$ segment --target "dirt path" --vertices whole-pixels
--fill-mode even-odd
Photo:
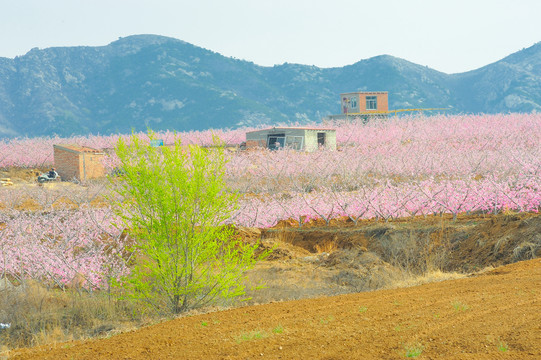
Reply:
[[[541,359],[541,259],[536,259],[501,267],[478,276],[402,289],[388,290],[254,306],[182,318],[104,339],[80,343],[76,342],[18,351],[12,359],[282,359],[398,359],[419,354],[418,359]]]

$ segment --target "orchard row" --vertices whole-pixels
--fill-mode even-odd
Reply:
[[[241,195],[238,208],[230,222],[240,226],[269,227],[284,219],[295,219],[300,226],[313,219],[322,219],[328,223],[334,218],[347,217],[354,222],[375,218],[388,221],[398,218],[439,214],[519,212],[539,212],[541,205],[541,114],[512,114],[508,115],[403,118],[365,124],[339,122],[325,125],[337,128],[338,150],[307,153],[285,149],[277,151],[241,151],[228,153],[227,185]],[[90,205],[107,191],[103,184],[91,184],[87,186],[60,190],[36,187],[0,190],[0,273],[21,279],[36,278],[61,287],[81,281],[87,288],[104,288],[128,270],[130,254],[126,249],[126,234],[108,207],[98,208]],[[119,136],[95,136],[67,139],[52,138],[22,139],[0,142],[2,167],[11,166],[35,167],[51,164],[53,143],[73,143],[100,148],[112,148]],[[183,142],[205,145],[212,144],[212,131],[174,134],[169,132],[156,134],[169,144],[179,135]],[[217,134],[227,143],[239,144],[244,138],[244,129]],[[39,211],[30,212],[25,201],[31,201]],[[115,164],[115,157],[109,157],[108,164]],[[67,206],[75,209],[63,210]]]
[[[541,148],[541,113],[500,115],[415,117],[409,118],[392,118],[386,121],[375,121],[364,125],[355,121],[324,123],[325,127],[336,128],[337,134],[338,152],[316,152],[310,154],[285,150],[272,152],[238,152],[230,154],[229,172],[232,177],[246,176],[273,171],[282,176],[295,176],[302,173],[308,176],[366,174],[382,176],[421,176],[442,175],[453,176],[480,175],[496,173],[502,174],[539,171]],[[53,164],[53,144],[76,144],[101,149],[112,149],[121,135],[62,138],[51,137],[15,139],[0,141],[0,168],[23,167],[27,168],[49,166]],[[211,145],[215,135],[227,144],[238,145],[245,139],[244,133],[250,129],[233,130],[214,130],[178,133],[168,132],[159,132],[155,135],[167,144],[173,143],[176,137],[180,137],[183,144]]]

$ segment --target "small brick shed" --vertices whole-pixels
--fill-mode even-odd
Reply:
[[[71,180],[75,179],[82,181],[105,176],[105,169],[102,161],[104,154],[102,151],[88,147],[77,145],[54,145],[54,163],[57,172],[63,180]]]

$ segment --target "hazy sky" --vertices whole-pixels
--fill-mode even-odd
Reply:
[[[491,63],[541,40],[541,0],[328,0],[79,0],[0,0],[0,57],[13,57],[24,54],[34,47],[44,48],[54,46],[105,45],[121,37],[136,34],[155,34],[173,37],[219,53],[266,66],[287,62],[328,67],[341,67],[376,55],[389,54],[448,73],[468,71]]]

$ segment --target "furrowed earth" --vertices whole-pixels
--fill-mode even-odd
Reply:
[[[377,291],[251,306],[180,318],[104,339],[46,346],[16,352],[12,359],[303,359],[393,359],[418,356],[422,359],[540,359],[541,352],[541,259],[534,259],[500,267],[472,277],[427,284],[408,288]]]
[[[9,359],[320,359],[396,359],[409,357],[423,359],[541,359],[541,215],[528,213],[518,214],[506,213],[494,216],[478,214],[461,215],[455,220],[445,215],[396,220],[391,222],[363,221],[356,225],[346,219],[335,220],[328,227],[316,222],[299,227],[292,221],[284,221],[271,229],[242,228],[237,231],[247,241],[260,241],[262,249],[275,248],[274,253],[249,273],[250,282],[255,285],[262,281],[267,285],[264,289],[248,292],[251,297],[244,306],[228,309],[218,308],[195,311],[179,318],[124,333],[111,332],[101,339],[67,342],[11,351]]]

